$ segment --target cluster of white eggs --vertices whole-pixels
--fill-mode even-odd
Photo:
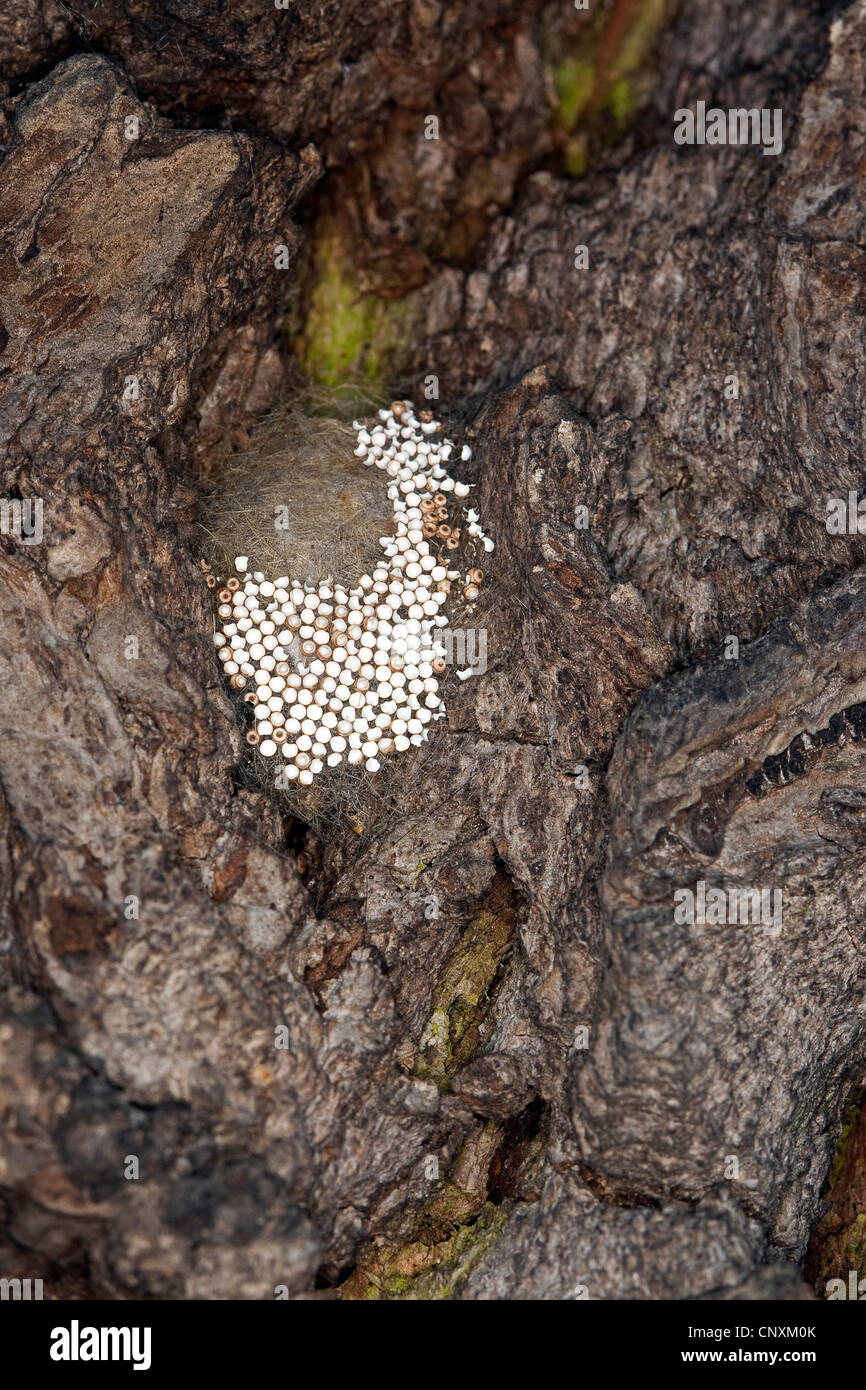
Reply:
[[[283,576],[272,580],[251,568],[248,556],[235,558],[236,574],[219,589],[215,641],[229,683],[253,706],[254,726],[246,736],[264,758],[282,757],[284,779],[308,787],[321,772],[345,762],[376,773],[383,757],[426,741],[431,723],[445,715],[439,680],[446,668],[446,649],[436,634],[449,623],[443,609],[455,581],[463,581],[463,598],[471,604],[477,597],[483,571],[474,568],[463,576],[431,550],[457,549],[461,531],[446,524],[447,496],[467,497],[470,487],[451,478],[444,466],[455,447],[427,411],[416,417],[409,402],[395,402],[371,429],[355,420],[357,458],[386,472],[395,533],[378,539],[384,558],[351,589],[327,578],[314,585]],[[493,544],[480,529],[476,512],[465,512],[475,544],[492,551]]]

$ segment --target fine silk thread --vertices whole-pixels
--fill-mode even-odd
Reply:
[[[462,503],[471,488],[451,478],[446,466],[456,447],[427,410],[415,414],[409,401],[400,401],[378,412],[378,423],[353,422],[360,464],[384,471],[395,531],[378,539],[383,559],[351,589],[327,576],[317,584],[301,583],[287,575],[272,579],[251,568],[250,556],[235,557],[236,574],[218,589],[214,641],[231,687],[253,706],[254,724],[245,737],[264,759],[279,759],[280,777],[306,788],[321,774],[344,763],[377,773],[383,758],[426,742],[432,724],[446,715],[440,684],[447,665],[441,630],[449,624],[443,609],[456,584],[470,609],[477,599],[484,572],[476,565],[463,572],[448,565],[449,555],[461,546],[462,527],[449,525],[448,503],[452,496]],[[464,542],[482,554],[494,550],[473,509],[464,507]],[[459,451],[463,462],[472,456],[468,444]]]

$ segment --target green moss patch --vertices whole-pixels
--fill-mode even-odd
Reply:
[[[600,152],[623,134],[647,94],[653,79],[652,52],[672,9],[669,0],[615,0],[609,7],[591,10],[570,51],[551,56],[548,61],[557,97],[553,120],[565,172],[572,177],[582,177]]]
[[[380,392],[399,372],[411,340],[416,314],[414,297],[388,299],[358,290],[351,257],[337,233],[327,224],[319,224],[313,230],[310,252],[301,279],[299,322],[288,327],[296,329],[295,350],[301,369],[312,383],[335,390],[349,383]]]
[[[514,925],[514,912],[504,905],[484,909],[470,922],[448,959],[434,990],[431,1011],[420,1041],[416,1069],[418,1076],[433,1079],[444,1088],[452,1076],[469,1061],[481,1041],[480,1027],[487,1013],[490,991],[510,944]]]

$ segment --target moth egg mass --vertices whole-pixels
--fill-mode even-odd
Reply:
[[[472,452],[449,441],[430,411],[415,412],[408,401],[396,401],[372,422],[309,419],[291,411],[255,431],[250,446],[256,468],[233,456],[217,474],[205,522],[216,544],[204,577],[214,590],[219,624],[213,639],[225,677],[256,723],[244,735],[255,759],[274,760],[279,777],[307,792],[323,779],[378,774],[384,761],[420,745],[446,709],[439,681],[448,674],[447,649],[434,634],[449,621],[443,609],[460,574],[441,560],[446,550],[461,551],[463,579],[456,592],[469,605],[478,601],[483,573],[476,559],[494,547],[481,529],[478,512],[461,508],[470,486],[448,473],[448,459],[469,460]]]

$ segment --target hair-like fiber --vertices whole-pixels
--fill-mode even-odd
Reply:
[[[247,447],[217,459],[203,488],[201,515],[201,555],[221,581],[233,575],[236,555],[247,555],[252,570],[314,583],[328,576],[351,588],[382,559],[379,538],[393,533],[393,512],[387,497],[387,482],[378,469],[365,468],[354,455],[353,415],[368,416],[381,402],[349,393],[341,398],[305,393],[272,413],[253,430]],[[404,753],[385,757],[375,774],[345,762],[320,774],[309,788],[278,778],[283,760],[263,758],[255,746],[246,747],[236,774],[241,785],[267,793],[283,811],[310,826],[323,841],[332,831],[350,828],[366,839],[392,815],[403,787],[436,755],[436,726],[431,726],[431,741]],[[442,553],[447,566],[464,571],[488,558],[464,530],[459,550]],[[452,626],[479,623],[479,604],[468,610],[459,592],[447,605]],[[231,691],[239,725],[245,731],[253,726],[252,707]]]

